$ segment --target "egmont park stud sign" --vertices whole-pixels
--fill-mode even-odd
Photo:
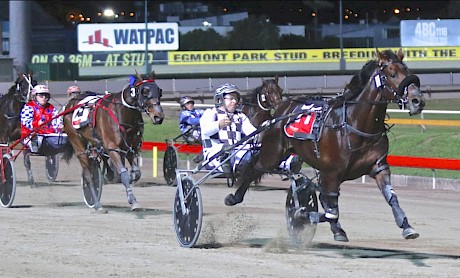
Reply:
[[[106,24],[82,24],[78,25],[78,50],[81,52],[110,52],[141,51],[146,50],[146,45],[148,51],[178,50],[179,46],[179,32],[177,23],[148,23],[146,29],[146,24],[142,23],[125,23],[121,24],[111,23]]]

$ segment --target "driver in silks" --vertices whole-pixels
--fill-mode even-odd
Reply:
[[[214,97],[215,103],[215,107],[205,110],[200,120],[202,144],[204,157],[206,161],[221,150],[225,146],[230,146],[236,144],[245,136],[252,133],[257,130],[250,122],[249,118],[242,112],[237,110],[241,98],[241,94],[238,88],[233,84],[228,83],[218,87],[215,91]],[[255,151],[250,145],[241,144],[230,152],[237,152],[228,163],[221,163],[226,159],[229,154],[224,154],[212,160],[206,165],[209,170],[219,165],[218,170],[228,174],[238,172],[246,165]],[[281,162],[282,170],[294,173],[300,171],[302,161],[296,156],[289,156],[288,160]]]
[[[62,121],[62,117],[56,117],[58,113],[57,109],[49,102],[51,96],[49,89],[46,85],[36,85],[32,91],[32,100],[25,104],[21,111],[20,117],[21,121],[21,131],[25,143],[32,153],[36,153],[40,151],[46,154],[57,153],[62,151],[67,141],[67,135],[62,133],[63,126]]]

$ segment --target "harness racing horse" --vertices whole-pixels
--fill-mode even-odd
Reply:
[[[89,187],[94,204],[94,208],[98,211],[104,211],[97,195],[95,187],[96,179],[92,170],[93,158],[92,151],[101,151],[108,156],[110,160],[111,170],[120,175],[120,179],[125,187],[127,198],[132,210],[140,208],[130,185],[141,177],[141,173],[138,163],[138,157],[144,130],[144,123],[141,112],[145,112],[154,124],[162,124],[164,115],[160,102],[162,91],[154,81],[154,72],[146,79],[137,74],[131,85],[126,85],[122,92],[106,95],[95,102],[90,117],[92,122],[85,126],[77,129],[72,124],[72,113],[64,114],[64,130],[68,135],[70,144],[62,156],[68,163],[74,153],[76,153],[82,167],[82,177]],[[78,109],[79,103],[87,96],[83,95],[71,100],[66,105],[66,110],[71,111]],[[124,164],[126,158],[132,167],[130,174]]]
[[[6,143],[18,140],[21,138],[21,128],[20,113],[23,107],[30,97],[30,94],[33,88],[37,83],[33,78],[32,73],[26,74],[22,73],[18,73],[18,77],[16,78],[15,83],[9,90],[7,94],[0,99],[0,125],[2,128],[0,132],[0,143]],[[24,163],[28,176],[29,183],[33,186],[34,184],[34,180],[31,168],[30,156],[31,152],[28,148],[24,148],[23,152],[24,158]],[[47,161],[53,158],[46,156]]]
[[[242,111],[249,119],[251,123],[256,127],[260,126],[264,122],[273,118],[272,114],[276,107],[282,103],[282,96],[283,90],[278,84],[278,76],[276,76],[272,79],[262,79],[262,85],[254,89],[249,96],[244,96],[242,102]],[[236,181],[236,177],[234,175],[232,181],[228,180],[229,187],[232,187],[234,182]],[[257,185],[260,181],[261,177],[254,181]],[[260,135],[263,136],[263,133]]]
[[[30,93],[37,82],[33,79],[32,74],[24,74],[18,73],[18,75],[13,86],[11,86],[7,94],[0,98],[0,126],[2,127],[0,130],[0,143],[6,143],[21,139],[20,113],[24,105],[27,101]]]
[[[289,100],[280,105],[273,116],[282,119],[273,123],[262,140],[260,156],[251,163],[242,174],[236,193],[227,195],[225,205],[234,205],[242,202],[251,181],[262,175],[268,169],[273,169],[287,150],[291,149],[318,172],[319,199],[325,213],[311,213],[304,207],[293,213],[294,222],[300,219],[312,224],[323,222],[329,222],[336,241],[349,241],[339,222],[339,208],[338,199],[342,182],[368,175],[375,179],[386,201],[391,207],[397,226],[403,229],[402,235],[406,239],[415,239],[420,235],[410,226],[407,218],[400,206],[396,195],[391,184],[390,169],[386,159],[389,151],[389,143],[387,135],[389,128],[385,123],[386,111],[389,102],[406,100],[410,115],[420,114],[425,105],[425,100],[420,90],[420,82],[417,76],[411,75],[403,60],[404,55],[401,49],[396,53],[390,50],[380,51],[376,50],[376,59],[365,64],[346,86],[343,95],[333,98],[327,103],[328,107],[324,112],[319,141],[288,138],[282,129],[290,119],[281,117],[290,113],[301,101]]]

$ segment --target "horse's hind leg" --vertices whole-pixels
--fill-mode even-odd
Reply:
[[[384,169],[373,175],[387,203],[391,206],[392,210],[397,226],[403,229],[402,236],[406,239],[414,239],[420,236],[416,231],[416,230],[411,227],[405,214],[399,204],[397,196],[391,184],[390,174],[391,175],[388,165],[384,165],[377,168],[378,169]]]
[[[131,184],[132,182],[130,173],[129,173],[127,168],[124,166],[123,159],[118,152],[112,151],[109,154],[109,155],[114,167],[116,168],[120,176],[121,181],[125,187],[126,192],[128,201],[131,206],[131,210],[136,210],[140,209],[140,207],[133,192]]]
[[[141,177],[141,171],[139,167],[139,156],[134,156],[130,155],[132,156],[128,156],[128,160],[131,166],[131,180],[134,182],[138,181]]]
[[[24,161],[24,165],[26,169],[28,177],[29,185],[30,183],[31,187],[36,187],[36,185],[34,181],[33,174],[31,168],[31,163],[30,158],[31,154],[30,150],[26,148],[26,149],[23,150]]]

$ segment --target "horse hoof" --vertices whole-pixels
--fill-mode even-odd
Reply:
[[[234,195],[233,194],[229,194],[225,199],[224,204],[225,202],[225,205],[229,206],[233,206],[241,202],[242,201],[237,201]]]
[[[141,206],[136,202],[132,204],[131,207],[131,211],[138,211],[142,210]]]
[[[104,207],[98,207],[100,208],[95,208],[94,213],[97,214],[107,214],[108,212],[108,210],[103,208]]]
[[[334,240],[336,241],[345,242],[349,242],[349,240],[347,236],[345,235],[347,234],[334,234]]]
[[[35,184],[34,182],[30,184],[30,187],[33,188],[37,188],[37,184]]]
[[[402,233],[402,236],[406,239],[415,239],[419,237],[419,233],[416,232],[414,228],[409,227],[409,228],[404,229]]]

